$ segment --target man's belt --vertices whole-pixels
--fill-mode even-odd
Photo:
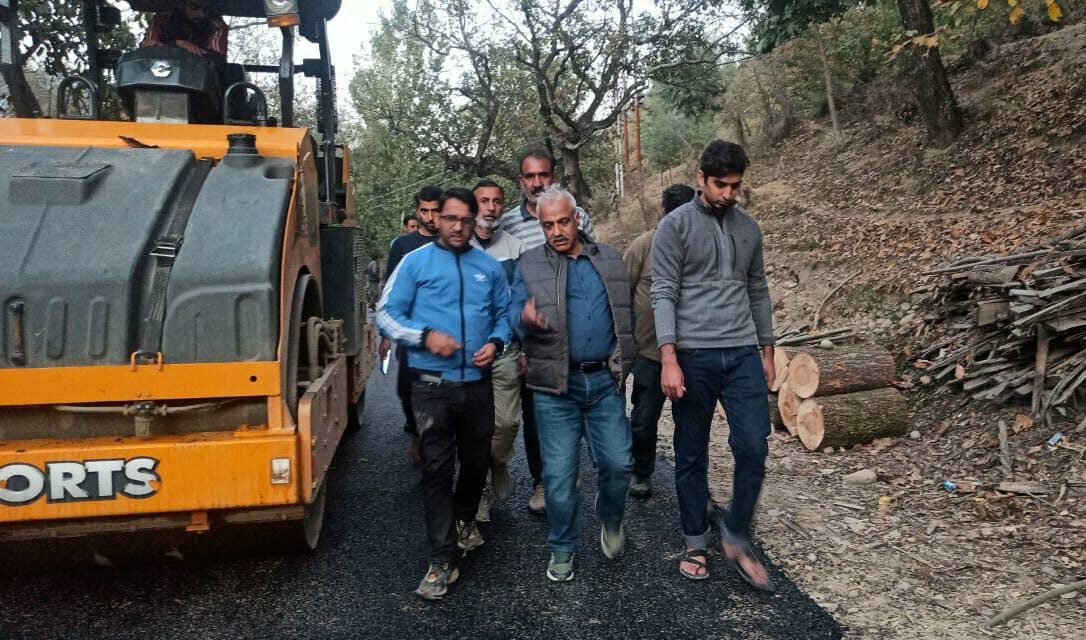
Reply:
[[[607,361],[588,361],[579,363],[571,362],[570,365],[570,370],[585,373],[590,373],[605,370],[609,368],[609,365]]]
[[[410,375],[412,380],[428,384],[449,387],[461,387],[481,381],[458,381],[445,379],[441,377],[440,372],[434,371],[414,369],[410,369]],[[487,379],[484,374],[482,380]]]

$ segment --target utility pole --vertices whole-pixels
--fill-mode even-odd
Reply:
[[[630,142],[629,121],[628,114],[624,112],[622,116],[623,136],[623,162],[624,166],[629,167],[630,165]]]

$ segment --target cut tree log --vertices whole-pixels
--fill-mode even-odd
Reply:
[[[868,345],[840,346],[830,350],[806,350],[801,352],[789,351],[791,357],[786,381],[790,384],[793,392],[802,398],[850,393],[893,386],[894,362],[892,353],[880,347]]]
[[[790,362],[788,375],[792,391],[802,398],[811,398],[817,390],[819,384],[820,370],[818,363],[810,353],[802,352],[795,354]]]
[[[796,416],[801,399],[791,390],[790,383],[785,382],[778,392],[778,409],[782,423],[791,435],[797,435],[796,424]]]
[[[782,419],[778,404],[778,399],[777,394],[769,394],[768,398],[770,421],[771,425],[775,428],[782,428],[787,429]]]
[[[787,381],[788,373],[789,358],[785,349],[777,347],[774,351],[774,357],[775,377],[773,385],[772,384],[769,391],[778,392],[782,384]]]
[[[806,399],[798,407],[795,422],[799,438],[807,449],[815,451],[832,446],[846,446],[870,442],[880,437],[895,437],[903,435],[909,430],[910,422],[905,398],[897,389],[883,388],[852,393]]]

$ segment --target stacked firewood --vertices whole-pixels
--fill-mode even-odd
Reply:
[[[869,345],[834,346],[827,348],[802,348],[779,346],[775,352],[776,377],[771,389],[777,396],[770,398],[772,419],[782,425],[809,450],[871,442],[877,438],[904,435],[910,423],[905,397],[893,386],[894,362],[891,353],[880,347]]]
[[[916,367],[926,370],[921,382],[954,385],[979,400],[1001,401],[1030,398],[1033,415],[1047,418],[1053,410],[1063,411],[1077,401],[1076,393],[1086,381],[1086,224],[1047,242],[1042,246],[1005,255],[972,257],[927,273],[940,279],[930,287],[928,323],[942,335],[921,352]]]

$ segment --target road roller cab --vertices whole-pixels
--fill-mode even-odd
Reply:
[[[216,123],[222,121],[223,76],[226,72],[225,63],[215,57],[197,55],[177,46],[155,46],[133,50],[122,55],[117,64],[117,88],[126,110],[136,121],[145,122],[159,121],[185,124],[196,123]]]
[[[0,541],[156,529],[200,532],[226,525],[274,524],[301,548],[312,548],[318,541],[328,467],[344,432],[356,424],[374,354],[374,324],[368,316],[363,231],[344,214],[352,209],[347,149],[336,142],[335,86],[324,27],[340,7],[338,0],[208,0],[220,14],[264,18],[282,34],[281,64],[255,71],[277,74],[281,112],[268,115],[263,93],[242,76],[225,88],[216,67],[175,47],[154,47],[116,55],[98,50],[94,34],[112,7],[104,0],[83,0],[91,62],[87,72],[61,82],[58,119],[0,119],[0,358]],[[293,126],[294,72],[318,81],[318,131]],[[113,69],[133,121],[103,121],[98,104],[103,68]],[[293,44],[297,32],[317,45],[318,56],[295,65]],[[171,2],[129,0],[135,11],[166,11]],[[15,31],[14,12],[3,12],[4,31]]]

